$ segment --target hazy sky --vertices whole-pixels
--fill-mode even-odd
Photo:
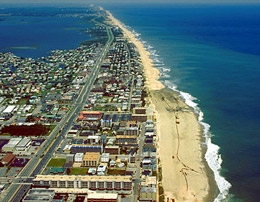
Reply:
[[[115,2],[126,3],[136,2],[143,3],[160,3],[164,2],[177,3],[215,3],[213,4],[220,3],[230,3],[234,4],[241,3],[260,3],[260,0],[0,0],[0,3],[33,3],[31,4],[40,3],[46,3],[50,4],[55,3],[53,4],[62,3],[71,3],[73,4],[78,3],[82,4],[95,3],[117,3]]]

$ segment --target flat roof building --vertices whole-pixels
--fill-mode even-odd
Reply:
[[[81,111],[79,117],[78,115],[78,120],[81,121],[81,120],[92,121],[96,121],[101,119],[102,117],[102,113],[98,111]]]
[[[55,195],[55,194],[54,190],[46,189],[31,189],[26,195],[22,201],[25,202],[39,202],[41,201],[52,202]]]
[[[13,105],[9,105],[2,113],[4,114],[8,114],[12,113],[12,112],[15,108],[17,106]]]
[[[82,166],[87,167],[97,167],[100,159],[100,153],[96,152],[89,152],[85,154],[83,158]]]
[[[2,151],[5,152],[13,152],[15,149],[16,145],[18,145],[18,143],[23,139],[19,137],[18,138],[14,138],[10,139],[8,143],[2,147]]]
[[[74,161],[77,162],[82,162],[83,161],[84,153],[76,153],[74,157]]]
[[[85,201],[90,202],[118,202],[118,194],[116,193],[89,193],[87,197],[87,200]]]
[[[83,189],[98,190],[115,191],[121,193],[126,193],[131,192],[132,188],[132,183],[131,176],[96,176],[88,175],[37,175],[35,179],[33,179],[33,183],[35,187],[50,187],[51,189],[55,188],[55,190],[58,189],[62,189],[66,188],[71,189]]]
[[[16,150],[19,151],[25,151],[29,148],[32,141],[31,142],[31,138],[27,137],[23,138],[16,146]]]

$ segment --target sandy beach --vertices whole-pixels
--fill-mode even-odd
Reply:
[[[158,180],[158,191],[162,186],[164,193],[159,196],[158,194],[158,201],[162,201],[163,195],[165,200],[163,201],[168,201],[183,202],[207,201],[208,199],[210,188],[209,184],[208,171],[206,167],[201,144],[202,140],[201,127],[193,110],[189,107],[179,98],[178,94],[171,90],[166,88],[160,81],[158,81],[160,74],[159,70],[153,67],[153,63],[148,52],[140,41],[116,19],[107,11],[109,18],[113,24],[121,28],[125,36],[130,41],[134,43],[138,50],[144,67],[144,72],[146,79],[146,86],[149,92],[148,105],[154,109],[156,114],[157,134],[158,168],[162,175]]]

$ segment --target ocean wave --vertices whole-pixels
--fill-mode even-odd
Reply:
[[[231,185],[227,180],[226,182],[225,178],[220,175],[221,166],[222,160],[221,156],[219,153],[219,146],[216,145],[211,142],[211,138],[208,138],[207,144],[208,148],[206,154],[205,153],[205,158],[208,163],[209,167],[213,170],[215,179],[220,192],[217,197],[218,198],[215,198],[214,202],[220,202],[224,200],[228,195],[230,187],[231,189]]]
[[[203,128],[203,134],[205,138],[205,143],[207,147],[207,152],[206,150],[205,158],[208,164],[212,171],[213,171],[215,180],[217,184],[219,190],[219,194],[218,195],[214,200],[214,202],[220,202],[227,198],[231,185],[224,177],[220,175],[222,160],[221,156],[219,153],[219,146],[211,142],[210,125],[204,122],[203,123],[204,115],[203,113],[198,106],[199,105],[193,101],[197,100],[197,99],[188,93],[183,92],[179,92],[181,97],[183,98],[186,104],[194,109],[195,113],[196,113],[200,116],[198,116],[198,120]]]
[[[170,75],[162,73],[160,75],[161,78],[165,79],[170,78]]]
[[[163,66],[162,71],[164,73],[172,71],[169,69],[171,68],[164,67]]]
[[[168,80],[164,80],[163,82],[165,85],[166,86],[171,89],[177,92],[178,92],[177,87],[177,85],[176,85],[170,81]]]

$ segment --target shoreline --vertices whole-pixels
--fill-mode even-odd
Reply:
[[[162,168],[162,181],[158,183],[162,185],[164,192],[164,199],[170,200],[173,199],[177,202],[186,201],[206,201],[213,200],[215,197],[217,188],[214,177],[213,172],[209,167],[204,157],[205,155],[206,149],[202,147],[202,125],[198,122],[198,117],[195,113],[192,108],[187,105],[180,97],[177,92],[164,86],[158,79],[160,78],[160,74],[159,70],[153,67],[153,62],[150,57],[150,53],[146,50],[142,43],[136,38],[134,34],[123,26],[120,21],[114,18],[111,13],[107,11],[108,17],[112,22],[115,25],[121,28],[126,38],[134,44],[138,50],[143,66],[144,75],[146,80],[145,85],[148,90],[148,99],[149,107],[151,107],[155,110],[157,121],[156,119],[157,131],[157,147],[158,158],[160,162],[158,166]]]

